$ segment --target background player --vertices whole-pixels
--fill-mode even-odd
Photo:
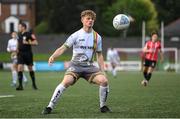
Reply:
[[[37,88],[35,80],[35,74],[32,67],[33,65],[33,55],[31,45],[38,45],[38,43],[36,39],[37,38],[32,38],[31,36],[32,34],[26,31],[27,27],[26,24],[21,22],[18,26],[19,31],[20,33],[19,32],[18,43],[18,74],[19,86],[15,89],[18,90],[23,90],[22,80],[23,68],[25,63],[28,67],[29,73],[32,80],[32,85],[33,89],[35,89],[36,91]]]
[[[152,72],[153,72],[156,65],[156,63],[158,59],[158,53],[160,53],[160,62],[164,61],[163,60],[163,54],[161,48],[161,44],[159,40],[158,39],[158,33],[156,32],[152,32],[151,37],[151,39],[150,40],[146,42],[144,49],[143,47],[143,52],[145,56],[144,66],[143,69],[144,79],[141,83],[142,85],[147,86],[147,85],[151,78]]]
[[[112,68],[111,71],[114,77],[116,77],[117,73],[117,69],[116,68],[117,66],[120,62],[120,58],[118,53],[116,49],[110,48],[109,48],[107,52],[107,61],[109,61],[111,65]]]
[[[7,47],[7,50],[10,54],[11,52],[12,67],[11,66],[12,78],[12,82],[11,86],[15,86],[14,87],[16,86],[17,78],[17,47],[18,43],[17,38],[17,33],[16,32],[12,32],[11,35],[11,37],[13,38],[9,39]],[[27,79],[24,73],[23,74],[23,79],[25,85],[27,83]]]
[[[65,89],[72,85],[81,77],[87,80],[88,82],[93,83],[99,85],[100,109],[102,113],[108,112],[111,110],[106,106],[106,102],[107,96],[109,91],[108,80],[104,74],[104,61],[102,53],[102,41],[101,36],[94,31],[92,27],[93,27],[95,19],[96,19],[96,14],[91,10],[86,10],[81,13],[81,21],[83,25],[83,28],[74,33],[68,38],[64,44],[53,53],[49,59],[49,64],[53,63],[55,58],[56,58],[64,53],[69,47],[73,46],[73,54],[70,67],[68,68],[63,80],[62,81],[56,88],[48,106],[42,111],[42,114],[47,114],[51,113],[52,110]],[[97,59],[98,65],[99,63],[99,68],[94,65],[93,62],[93,54],[94,56],[96,52]]]

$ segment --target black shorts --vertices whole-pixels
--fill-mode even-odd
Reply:
[[[156,61],[145,59],[144,64],[144,66],[149,67],[155,68],[156,64]]]
[[[20,64],[33,65],[33,53],[31,52],[19,52],[18,55],[18,62],[16,63]]]

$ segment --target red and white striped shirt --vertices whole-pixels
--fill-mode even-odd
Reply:
[[[146,53],[145,56],[146,59],[154,61],[157,61],[158,57],[158,53],[161,49],[161,42],[159,41],[154,42],[151,40],[150,40],[146,42],[145,47],[148,48],[146,49],[150,51]]]

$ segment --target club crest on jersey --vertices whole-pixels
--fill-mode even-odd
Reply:
[[[23,40],[26,40],[26,36],[23,36]]]

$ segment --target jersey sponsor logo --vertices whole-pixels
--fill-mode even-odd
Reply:
[[[85,41],[85,39],[79,39],[79,41]]]
[[[83,54],[79,54],[75,56],[74,55],[73,61],[81,62],[85,62],[89,60],[87,59],[89,59],[87,55]]]
[[[81,49],[93,49],[93,46],[80,46]]]
[[[88,61],[88,57],[86,55],[82,55],[81,57],[80,55],[79,61],[81,62]]]

